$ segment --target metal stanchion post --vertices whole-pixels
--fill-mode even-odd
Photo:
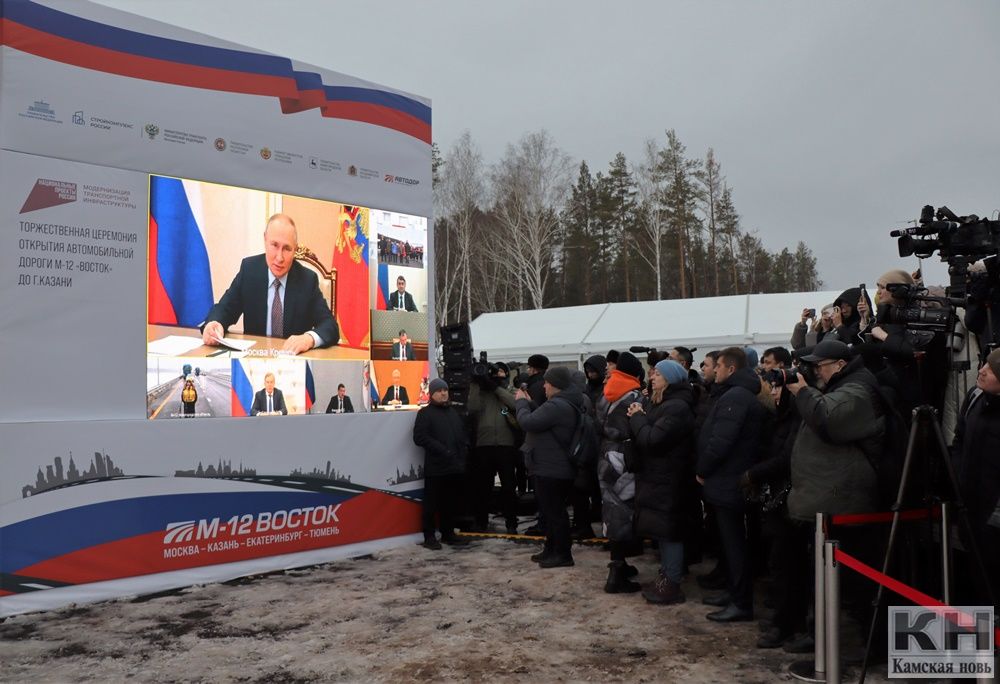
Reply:
[[[809,682],[826,682],[826,669],[825,584],[824,549],[828,517],[825,513],[817,513],[815,517],[814,560],[814,657],[812,661],[801,660],[793,662],[789,667],[789,673],[797,679]]]
[[[947,502],[943,502],[940,507],[941,509],[941,534],[943,601],[946,604],[951,605],[951,562],[950,518],[951,504]]]
[[[835,559],[835,552],[839,545],[838,541],[827,541],[824,548],[825,564],[824,568],[826,600],[825,630],[826,646],[825,650],[826,660],[826,682],[839,684],[841,680],[841,672],[839,640],[839,625],[840,611],[838,566]]]

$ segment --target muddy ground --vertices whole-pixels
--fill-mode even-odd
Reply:
[[[527,560],[539,545],[483,538],[466,547],[431,551],[412,544],[368,557],[227,583],[188,588],[168,595],[75,607],[48,613],[17,616],[0,623],[0,678],[5,682],[147,681],[154,682],[483,681],[771,682],[793,681],[784,668],[799,656],[756,649],[757,623],[718,625],[707,621],[694,578],[685,581],[686,604],[664,608],[647,604],[639,594],[611,595],[602,592],[608,554],[595,546],[575,548],[576,567],[544,570]],[[657,569],[650,551],[634,561],[643,580],[651,580]],[[879,675],[868,681],[887,681]]]

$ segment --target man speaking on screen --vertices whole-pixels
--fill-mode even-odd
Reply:
[[[202,330],[204,345],[218,345],[227,328],[243,316],[245,334],[284,338],[283,350],[297,354],[316,348],[332,346],[339,341],[339,328],[320,290],[317,275],[296,261],[297,233],[293,220],[285,214],[276,214],[268,220],[264,233],[265,253],[243,259],[238,273],[220,300],[209,312]]]

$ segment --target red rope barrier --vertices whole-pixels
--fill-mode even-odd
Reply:
[[[848,514],[831,515],[831,524],[841,526],[892,522],[893,512],[888,512]],[[924,509],[915,509],[900,512],[900,520],[909,521],[923,519],[930,517],[940,518],[940,508],[935,506],[932,510]]]
[[[947,617],[946,610],[954,611],[954,608],[895,579],[867,565],[837,548],[835,552],[835,560],[852,569],[864,576],[878,583],[915,604],[933,609],[940,615]],[[995,632],[995,644],[1000,647],[1000,627]],[[971,616],[963,614],[966,619],[972,621]]]

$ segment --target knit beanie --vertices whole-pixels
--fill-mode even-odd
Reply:
[[[667,359],[656,364],[655,368],[666,381],[670,385],[680,384],[688,380],[688,371],[679,363],[671,359]]]
[[[544,371],[548,369],[549,365],[549,360],[546,356],[539,354],[532,354],[527,361],[527,365],[540,371]]]
[[[619,353],[618,361],[616,366],[617,370],[637,378],[642,378],[644,374],[641,362],[629,351]]]
[[[556,366],[548,369],[544,375],[544,380],[553,386],[561,390],[565,390],[571,387],[573,383],[572,372],[569,368],[562,366]]]
[[[447,382],[440,378],[435,378],[430,380],[429,387],[429,394],[433,394],[441,390],[445,390],[449,389]]]
[[[884,285],[893,284],[904,284],[911,285],[915,282],[911,274],[902,269],[893,269],[885,273],[876,281]]]
[[[994,350],[987,356],[986,361],[987,364],[991,369],[996,377],[1000,380],[1000,348]]]

